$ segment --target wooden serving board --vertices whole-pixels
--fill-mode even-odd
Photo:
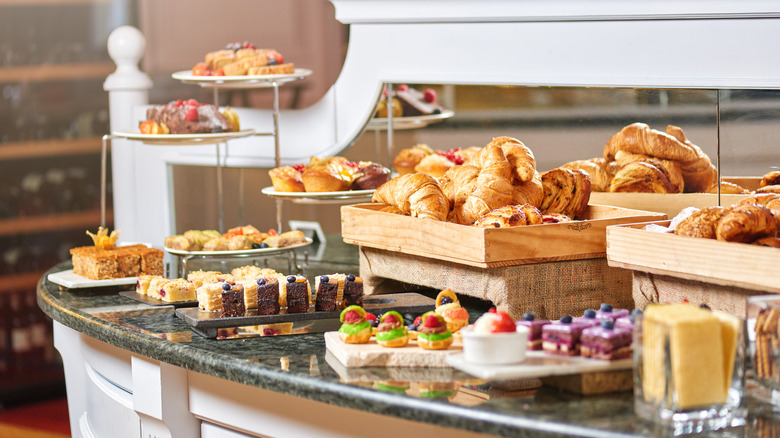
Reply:
[[[644,230],[646,223],[609,227],[607,231],[607,260],[610,266],[714,284],[756,290],[766,293],[780,293],[780,249],[740,243],[725,242],[709,239],[681,236],[669,233],[659,233]],[[668,221],[655,222],[659,225],[668,226]]]
[[[338,332],[325,332],[326,349],[341,363],[347,367],[448,367],[446,357],[455,353],[462,353],[462,346],[457,336],[449,348],[445,350],[425,350],[419,347],[415,340],[410,340],[406,346],[397,348],[387,348],[376,343],[373,336],[367,344],[347,344],[339,339]]]
[[[666,219],[666,214],[593,204],[589,205],[583,220],[566,223],[533,225],[508,228],[483,228],[423,219],[377,211],[383,206],[379,204],[362,204],[341,207],[342,235],[345,242],[362,246],[426,257],[484,268],[519,265],[523,264],[604,257],[606,250],[606,227],[610,225],[641,222]]]

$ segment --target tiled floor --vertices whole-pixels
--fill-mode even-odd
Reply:
[[[63,438],[70,437],[70,428],[68,414],[67,401],[65,397],[11,408],[0,412],[0,437],[7,438]]]

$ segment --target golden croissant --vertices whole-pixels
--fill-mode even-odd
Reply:
[[[396,177],[378,188],[373,195],[372,202],[381,203],[397,207],[403,214],[421,218],[426,218],[441,221],[445,221],[450,208],[449,202],[439,186],[435,178],[425,173],[415,173]]]
[[[500,146],[504,155],[510,164],[513,178],[518,182],[525,182],[532,179],[536,170],[536,165],[535,158],[532,151],[520,141],[514,138],[505,136],[493,138],[489,145],[496,145]]]
[[[735,242],[750,243],[762,237],[775,237],[777,233],[777,222],[769,209],[763,205],[747,203],[733,207],[728,213],[721,218],[716,227],[716,236],[717,240]]]

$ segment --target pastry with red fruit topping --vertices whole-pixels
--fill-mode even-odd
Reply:
[[[443,108],[438,101],[437,92],[431,88],[427,88],[422,91],[404,84],[395,87],[391,101],[393,103],[392,108],[394,117],[407,117],[433,115],[442,113]],[[385,118],[388,116],[387,98],[386,89],[376,111],[376,117]]]
[[[342,311],[340,315],[340,321],[342,324],[338,331],[339,337],[343,342],[351,344],[367,344],[371,336],[372,330],[371,326],[367,319],[365,310],[359,306],[349,306]]]
[[[378,163],[367,161],[354,162],[340,156],[321,158],[312,157],[308,164],[278,167],[268,171],[275,190],[281,192],[325,192],[376,189],[390,179],[390,170]]]
[[[436,302],[435,312],[443,317],[449,330],[454,333],[469,324],[469,315],[465,308],[463,308],[454,292],[450,289],[444,289],[437,295]]]
[[[474,324],[474,332],[482,334],[507,333],[514,333],[517,329],[515,321],[506,311],[499,311],[492,307],[490,311],[484,314],[477,319]]]
[[[407,345],[409,338],[406,328],[404,324],[402,315],[396,311],[388,311],[382,315],[377,326],[376,339],[377,343],[382,346],[395,348]]]
[[[140,123],[139,128],[142,133],[165,133],[166,128],[169,134],[194,134],[211,133],[232,132],[237,130],[239,124],[237,114],[227,107],[222,113],[216,105],[204,104],[192,99],[186,101],[180,100],[172,101],[165,105],[156,105],[147,109],[146,120]],[[144,132],[146,131],[155,130],[155,124],[160,126],[160,132]]]
[[[230,43],[224,49],[207,53],[203,62],[197,63],[192,69],[192,75],[197,76],[234,76],[280,74],[291,74],[295,72],[295,67],[293,63],[285,63],[284,57],[275,49],[259,49],[252,43],[246,41]]]
[[[437,350],[446,349],[452,344],[453,340],[452,333],[448,329],[443,317],[437,314],[433,310],[422,315],[421,323],[418,327],[417,343],[419,347],[428,350]]]

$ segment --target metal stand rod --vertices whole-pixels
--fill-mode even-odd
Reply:
[[[218,223],[220,232],[224,232],[224,216],[223,193],[223,178],[222,165],[220,157],[220,149],[221,143],[216,143],[216,156],[217,164],[216,168],[217,176],[217,191],[218,213]]]
[[[102,137],[101,160],[100,191],[100,225],[105,228],[107,220],[106,217],[107,202],[106,198],[107,196],[106,192],[107,178],[107,149],[112,137],[111,135],[105,135]]]
[[[274,143],[275,163],[275,167],[280,167],[281,165],[280,147],[279,128],[279,86],[277,81],[272,81],[273,95],[273,127]],[[276,204],[276,229],[278,233],[283,232],[282,225],[282,201],[277,199],[275,202]]]
[[[721,206],[721,180],[720,151],[720,89],[716,89],[716,158],[717,172],[718,192],[717,190],[718,198],[718,203],[717,205]]]
[[[393,86],[390,82],[387,85],[388,96],[387,94],[387,107],[388,111],[387,124],[387,153],[386,162],[388,167],[390,168],[392,163],[393,135],[393,112],[394,106],[392,97],[393,95]]]

